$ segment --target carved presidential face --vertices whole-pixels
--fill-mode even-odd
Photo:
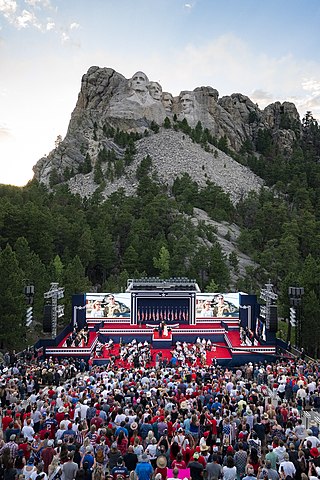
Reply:
[[[190,114],[192,111],[194,107],[194,103],[193,96],[191,92],[185,92],[180,95],[180,105],[181,103],[183,113],[188,114]]]
[[[170,111],[172,110],[173,102],[173,98],[171,94],[166,92],[162,94],[162,103],[166,111]]]
[[[131,84],[132,89],[139,92],[143,92],[147,91],[147,87],[149,82],[147,77],[144,73],[139,71],[135,73],[131,79],[130,85]]]
[[[151,97],[156,100],[161,100],[162,93],[162,89],[161,85],[157,82],[150,82],[148,87]]]

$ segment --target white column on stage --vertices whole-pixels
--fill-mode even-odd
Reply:
[[[73,326],[75,329],[78,325],[77,320],[77,312],[78,310],[82,310],[86,308],[86,305],[82,306],[74,306],[73,311]]]
[[[247,311],[247,326],[250,331],[252,328],[252,309],[251,305],[240,305],[240,308]]]

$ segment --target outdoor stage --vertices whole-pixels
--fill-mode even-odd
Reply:
[[[105,320],[99,324],[98,330],[96,323],[88,323],[89,331],[89,341],[87,345],[76,347],[67,347],[67,339],[72,334],[71,330],[61,339],[57,345],[47,346],[45,350],[46,356],[61,357],[81,357],[87,359],[92,358],[94,364],[106,364],[112,356],[117,357],[119,353],[119,343],[128,343],[135,339],[138,342],[148,341],[152,346],[152,354],[154,358],[157,351],[161,351],[164,357],[170,360],[173,347],[177,341],[194,344],[198,338],[210,339],[212,345],[211,351],[207,353],[207,364],[211,365],[215,358],[220,365],[242,364],[251,361],[258,361],[275,356],[275,345],[262,345],[257,341],[253,344],[242,345],[240,338],[240,330],[239,319],[230,318],[221,320],[215,319],[211,322],[207,320],[201,321],[195,325],[181,325],[170,332],[168,336],[159,337],[158,331],[152,328],[138,327],[127,322],[116,323]],[[106,343],[111,339],[115,342],[111,351],[104,350],[101,357],[96,356],[96,347],[98,340],[102,343]]]
[[[255,361],[274,360],[276,355],[275,336],[266,331],[265,326],[259,319],[259,312],[255,296],[243,294],[223,294],[202,294],[196,284],[180,282],[176,284],[172,281],[157,281],[141,283],[132,280],[131,288],[124,294],[86,294],[74,296],[73,303],[73,320],[56,339],[42,342],[44,356],[61,357],[75,357],[91,360],[93,364],[104,364],[119,357],[119,344],[127,344],[135,340],[139,343],[147,341],[151,346],[152,363],[154,362],[157,352],[161,351],[163,357],[169,362],[176,342],[194,344],[201,339],[210,340],[211,347],[206,356],[206,364],[217,362],[221,365],[237,365]],[[76,347],[74,340],[76,334],[86,330],[86,342],[81,341]],[[104,348],[112,340],[112,349]],[[243,338],[244,328],[249,334]],[[101,351],[97,355],[97,344]],[[165,325],[164,332],[160,325]],[[125,368],[131,367],[124,363]],[[99,310],[97,317],[95,309]]]

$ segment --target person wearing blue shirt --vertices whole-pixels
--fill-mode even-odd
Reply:
[[[222,404],[219,402],[217,397],[216,396],[214,403],[212,405],[211,409],[216,411],[220,411],[222,408]]]
[[[144,453],[141,457],[141,461],[137,464],[135,471],[137,475],[139,480],[151,480],[151,479],[153,475],[153,468],[150,463],[149,460],[148,455]]]

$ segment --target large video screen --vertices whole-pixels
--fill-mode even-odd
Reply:
[[[210,318],[233,317],[239,317],[239,293],[238,292],[234,293],[202,293],[196,295],[196,318]]]
[[[97,318],[105,318],[130,317],[131,313],[131,293],[86,293],[86,319]]]
[[[190,319],[190,307],[188,298],[162,298],[149,296],[145,298],[138,298],[136,309],[137,320],[142,323],[165,321],[170,322],[189,323]],[[86,319],[102,318],[126,318],[131,317],[131,293],[86,293]],[[196,293],[196,318],[208,318],[239,317],[239,292],[234,293]]]

